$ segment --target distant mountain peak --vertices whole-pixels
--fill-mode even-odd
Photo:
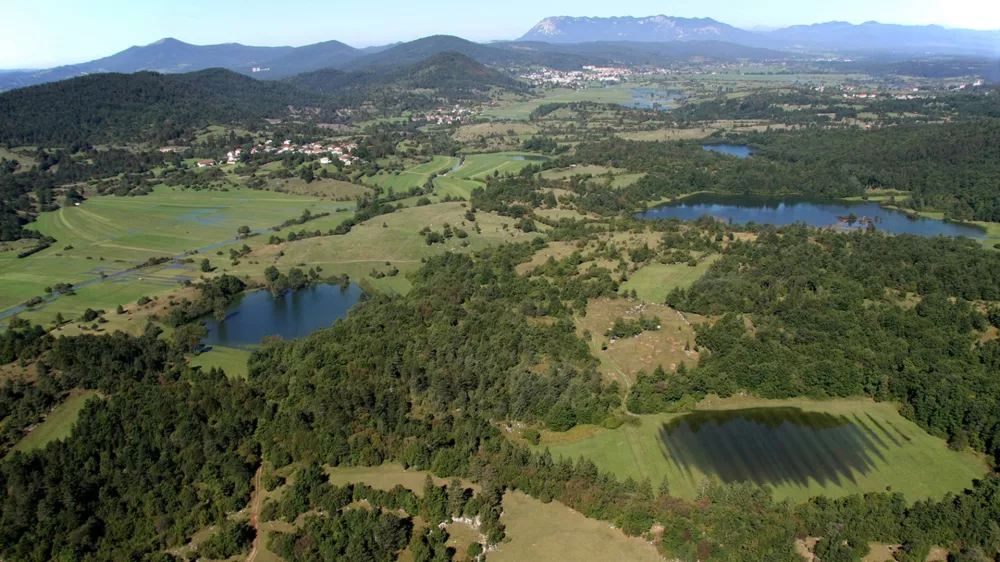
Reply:
[[[713,39],[734,41],[750,33],[709,18],[688,18],[674,17],[661,14],[642,17],[584,17],[556,16],[543,19],[521,38],[522,41],[539,41],[569,43],[578,43],[598,41],[639,41],[648,42],[702,40]]]

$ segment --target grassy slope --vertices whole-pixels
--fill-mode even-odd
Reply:
[[[43,447],[51,441],[64,439],[69,436],[76,421],[87,400],[97,395],[96,391],[74,391],[72,395],[48,414],[45,420],[23,438],[11,450],[25,452]]]
[[[986,464],[974,454],[949,451],[945,442],[926,433],[896,412],[894,405],[859,399],[819,402],[803,399],[769,401],[747,398],[731,400],[715,400],[699,404],[699,408],[737,408],[771,406],[796,406],[802,409],[850,416],[857,413],[864,419],[866,412],[887,426],[886,420],[913,440],[881,449],[886,461],[878,461],[876,469],[866,474],[856,474],[856,483],[844,482],[840,485],[820,486],[813,480],[808,487],[785,485],[775,487],[775,498],[801,501],[816,495],[839,497],[850,494],[890,489],[904,493],[909,501],[927,498],[940,498],[944,493],[957,491],[969,486],[973,479],[981,477],[987,470]],[[666,459],[658,435],[659,426],[676,414],[640,416],[641,424],[637,426],[626,425],[616,430],[605,430],[592,427],[580,427],[564,434],[546,434],[539,448],[548,447],[555,459],[564,456],[575,459],[581,455],[591,458],[603,470],[610,470],[622,478],[629,476],[639,480],[649,475],[655,487],[665,476],[670,483],[672,494],[694,499],[699,481],[706,476],[695,469],[691,474],[684,473]]]
[[[380,173],[370,177],[365,177],[361,180],[370,185],[378,185],[386,189],[392,189],[397,192],[406,191],[414,187],[422,187],[433,173],[441,174],[448,171],[458,163],[458,159],[453,157],[435,156],[432,161],[414,166],[403,171],[398,174],[388,173]]]
[[[513,159],[515,156],[536,157],[539,155],[521,152],[502,152],[498,153],[492,153],[474,154],[467,156],[465,161],[461,167],[448,175],[461,179],[480,179],[495,172],[500,174],[511,173],[516,173],[529,164],[540,163],[539,161]]]

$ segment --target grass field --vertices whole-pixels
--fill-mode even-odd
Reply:
[[[363,177],[362,181],[371,185],[377,185],[387,190],[391,188],[396,192],[403,192],[415,187],[422,187],[433,174],[442,174],[454,167],[458,162],[458,158],[442,156],[434,156],[432,161],[416,165],[396,174],[391,172],[387,173],[382,172],[370,177]]]
[[[366,280],[382,291],[406,293],[411,287],[404,273],[420,267],[421,259],[447,251],[470,251],[506,241],[529,241],[535,235],[522,233],[513,228],[514,220],[483,212],[476,212],[476,223],[467,222],[464,217],[466,210],[462,203],[453,202],[407,208],[387,215],[380,216],[354,227],[346,236],[332,236],[267,246],[255,250],[252,255],[257,264],[250,264],[248,259],[232,270],[235,274],[261,277],[264,268],[273,264],[283,270],[294,266],[307,267],[323,266],[323,276],[346,273],[355,281]],[[444,222],[468,232],[468,248],[461,248],[462,240],[455,236],[443,243],[428,246],[418,231],[429,226],[433,231],[442,232]],[[397,266],[401,273],[395,276],[376,279],[368,276],[372,270],[385,271]],[[474,224],[478,224],[482,232],[478,235],[474,230]],[[503,230],[503,224],[511,225],[508,230]]]
[[[160,186],[151,194],[139,197],[96,196],[79,206],[65,207],[53,212],[43,213],[31,227],[58,240],[53,246],[29,257],[18,260],[15,252],[0,252],[0,312],[42,294],[45,287],[61,282],[75,284],[87,281],[100,281],[102,273],[112,276],[155,257],[168,257],[199,249],[216,265],[228,264],[228,256],[216,256],[217,251],[228,252],[228,248],[246,243],[253,247],[266,243],[266,236],[253,237],[246,241],[234,239],[241,224],[260,231],[298,216],[307,208],[313,213],[338,211],[354,204],[323,201],[297,195],[239,189],[225,191],[194,191]],[[76,297],[63,297],[23,316],[48,323],[59,311],[69,318],[78,316],[86,307],[111,310],[117,305],[132,302],[144,295],[162,293],[176,286],[179,281],[199,276],[196,265],[180,266],[175,264],[131,273],[79,289]],[[304,228],[325,230],[338,224],[348,213],[343,212],[308,223]]]
[[[685,264],[665,264],[655,263],[645,266],[634,272],[626,282],[620,288],[621,292],[635,290],[639,298],[647,302],[656,303],[663,303],[667,294],[675,288],[687,288],[704,274],[712,263],[718,259],[719,254],[714,254],[699,262],[694,268]]]
[[[548,158],[535,154],[520,152],[501,152],[497,153],[472,154],[467,156],[461,167],[450,173],[449,177],[461,179],[480,179],[495,173],[503,174],[510,173],[515,174],[528,165],[534,163],[540,163]]]
[[[36,427],[15,445],[11,450],[25,452],[43,447],[51,441],[61,440],[69,436],[76,421],[87,401],[98,394],[94,391],[74,391],[67,399],[48,414],[43,422]]]
[[[229,348],[220,346],[215,346],[210,350],[191,358],[190,365],[200,367],[206,371],[213,367],[222,369],[229,378],[246,378],[248,373],[247,362],[252,352],[244,349]]]
[[[971,452],[958,453],[948,449],[945,442],[928,434],[898,414],[893,404],[873,402],[867,399],[856,399],[817,402],[804,399],[769,401],[750,398],[716,399],[699,402],[698,409],[733,409],[772,406],[789,406],[811,411],[864,418],[868,415],[883,426],[893,428],[908,439],[895,446],[888,438],[875,467],[864,474],[855,473],[855,483],[843,479],[840,484],[822,485],[811,479],[808,485],[782,484],[774,488],[775,498],[801,501],[820,494],[832,497],[888,489],[903,493],[909,501],[928,498],[939,499],[944,493],[960,491],[988,470],[986,463]],[[564,434],[545,433],[538,449],[548,447],[555,459],[563,456],[575,459],[581,455],[591,458],[600,469],[612,471],[621,478],[630,476],[638,480],[649,476],[655,486],[665,477],[669,480],[672,495],[694,499],[700,480],[710,477],[695,467],[688,473],[668,458],[658,436],[661,425],[679,414],[639,416],[641,423],[637,426],[627,424],[615,430],[606,430],[589,426],[576,428]]]
[[[434,180],[435,194],[441,197],[448,195],[467,200],[471,198],[472,191],[477,187],[483,186],[483,184],[474,180],[456,178],[449,176],[440,176]]]

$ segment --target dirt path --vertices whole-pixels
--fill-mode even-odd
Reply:
[[[254,482],[254,496],[252,502],[250,525],[256,530],[256,536],[253,542],[252,549],[247,559],[247,562],[253,562],[258,554],[260,546],[260,539],[261,535],[258,525],[260,507],[262,500],[261,477],[262,467],[259,467],[255,473]]]

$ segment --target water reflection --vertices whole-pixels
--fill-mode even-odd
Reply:
[[[867,424],[855,415],[853,421],[845,416],[805,411],[799,408],[781,407],[736,410],[700,411],[675,418],[661,426],[659,433],[666,457],[680,470],[690,475],[694,468],[704,474],[717,477],[724,482],[749,481],[759,485],[777,486],[784,484],[807,486],[812,479],[821,485],[855,483],[857,476],[876,470],[876,461],[886,462],[883,452],[887,441],[902,445],[872,417]]]

